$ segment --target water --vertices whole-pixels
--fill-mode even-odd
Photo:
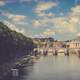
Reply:
[[[40,57],[42,58],[37,61],[36,62],[34,65],[27,67],[23,68],[21,72],[20,71],[20,75],[18,79],[16,78],[13,80],[80,80],[80,59],[75,55],[70,55],[69,57],[67,56],[54,56]],[[11,78],[10,80],[12,80]]]

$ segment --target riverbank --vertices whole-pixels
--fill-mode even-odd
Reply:
[[[1,65],[0,66],[0,80],[4,80],[2,79],[12,70],[10,69],[18,68],[31,65],[32,64],[33,64],[36,58],[36,57],[28,55],[24,56],[20,58],[18,58],[13,61],[8,62]]]

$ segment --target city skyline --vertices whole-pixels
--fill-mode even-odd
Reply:
[[[20,32],[29,37],[52,37],[59,40],[66,40],[75,38],[75,37],[80,35],[80,0],[13,0],[15,1],[11,0],[0,0],[0,21],[3,21],[7,26],[13,30],[17,30],[15,31]]]

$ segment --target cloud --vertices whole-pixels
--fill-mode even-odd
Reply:
[[[48,19],[36,19],[38,20],[33,20],[32,22],[32,26],[35,28],[44,28],[42,27],[46,28],[48,25],[47,26],[48,22],[49,24]]]
[[[78,5],[76,6],[71,8],[71,11],[67,13],[67,16],[60,17],[56,17],[54,21],[53,19],[53,22],[54,26],[58,26],[58,29],[60,27],[62,31],[61,32],[65,33],[63,32],[68,33],[68,32],[72,33],[76,33],[77,32],[79,27],[80,27],[80,6]]]
[[[21,15],[15,15],[10,18],[14,21],[21,21],[27,18],[25,17],[27,16]]]
[[[80,32],[76,34],[78,35],[76,36],[80,36]]]
[[[80,24],[80,5],[78,5],[76,6],[71,9],[71,13],[69,15],[69,22],[70,22],[77,25],[79,28]]]
[[[45,29],[47,30],[43,32],[43,35],[47,37],[55,35],[55,32],[54,31],[50,29]]]
[[[52,8],[57,6],[57,4],[53,2],[40,2],[34,10],[36,13],[40,13],[41,12]]]
[[[72,17],[69,21],[74,23],[78,23],[79,22],[79,18],[78,18],[74,16],[75,17]]]
[[[75,33],[77,30],[76,24],[72,22],[70,22],[68,18],[68,21],[67,18],[65,18],[59,17],[61,18],[56,18],[53,22],[54,26],[58,27],[58,29],[59,29],[61,33],[66,33],[70,32],[71,33]]]
[[[40,23],[38,20],[34,20],[32,23],[32,25],[36,28],[37,28],[42,25]]]
[[[80,12],[80,5],[78,5],[72,8],[71,9],[74,15],[75,15],[76,12],[79,16],[80,14],[79,15]]]
[[[50,17],[55,16],[55,14],[51,12],[47,12],[47,13],[45,12],[55,7],[57,7],[58,4],[56,2],[50,1],[41,1],[41,3],[40,1],[34,9],[33,10],[35,14],[36,12],[37,16],[42,17]]]
[[[41,33],[34,35],[34,37],[40,38],[51,37],[55,35],[55,34],[54,30],[48,29],[45,30]]]
[[[54,16],[56,15],[51,12],[50,12],[46,15],[50,17],[52,16]]]
[[[17,22],[25,20],[27,17],[23,15],[18,15],[7,12],[8,13],[2,13],[2,15],[7,17],[9,19],[15,22],[17,21]]]
[[[66,18],[64,17],[58,17],[54,18],[50,19],[52,18],[44,18],[36,20],[35,21],[35,25],[32,26],[39,29],[40,28],[49,28],[52,30],[47,30],[43,33],[46,35],[50,34],[54,34],[53,33],[55,30],[56,34],[60,34],[69,33],[76,33],[78,29],[77,23],[75,23],[77,20],[75,20],[71,21],[71,19],[69,20],[68,18],[68,21],[66,16]],[[74,22],[72,21],[76,21]]]
[[[38,11],[37,16],[42,17],[54,17],[55,15],[55,14],[51,12],[45,13],[47,12],[39,12]]]
[[[68,15],[64,16],[62,16],[58,17],[60,16],[56,17],[58,16],[52,17],[51,18],[46,16],[39,19],[36,21],[40,23],[40,24],[39,28],[40,26],[44,27],[44,26],[48,27],[52,29],[57,33],[55,34],[63,34],[70,33],[74,33],[78,32],[78,30],[80,26],[80,6],[78,6],[80,5],[76,6],[70,9],[72,10],[66,14]],[[41,15],[43,16],[46,14]],[[45,34],[47,34],[46,31]],[[50,15],[52,15],[51,13]]]
[[[51,2],[53,1],[47,2],[44,1],[42,2],[42,1],[38,3],[40,4],[37,4],[36,8],[33,9],[33,11],[38,15],[36,16],[43,17],[50,17],[55,16],[55,14],[51,12],[46,13],[45,11],[47,11],[52,8],[57,6],[58,4],[55,2]]]

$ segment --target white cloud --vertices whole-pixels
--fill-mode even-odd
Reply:
[[[33,9],[33,11],[38,15],[36,16],[43,17],[50,17],[55,16],[55,14],[51,12],[46,13],[45,11],[47,11],[52,8],[56,7],[58,4],[55,2],[50,2],[52,1],[48,2],[42,1],[44,2],[40,1],[42,2],[39,2],[39,4],[37,4],[36,8]]]
[[[49,22],[49,25],[51,20],[47,20],[49,19],[45,17],[46,18],[43,18],[35,20],[32,21],[32,26],[35,28],[41,28],[49,26],[48,24]]]
[[[69,22],[72,20],[68,21],[70,20],[67,20],[67,18],[61,17],[56,17],[58,18],[53,18],[51,19],[47,18],[43,18],[36,21],[35,20],[35,25],[32,26],[39,29],[40,28],[46,27],[45,28],[49,27],[47,28],[53,29],[51,30],[46,30],[44,33],[44,34],[49,35],[49,34],[53,34],[54,30],[57,34],[72,33],[76,33],[78,29],[77,30],[78,26],[77,28],[77,23],[72,22]],[[74,21],[76,22],[76,20]]]
[[[67,18],[65,18],[59,17],[61,18],[56,18],[53,22],[54,26],[57,26],[61,33],[66,33],[70,32],[71,33],[75,33],[77,30],[76,24],[72,22],[70,22],[68,18],[68,21]]]
[[[65,32],[69,33],[67,32],[76,33],[77,32],[79,27],[80,27],[80,6],[76,6],[70,9],[72,10],[67,14],[69,15],[62,17],[57,17],[53,22],[53,23],[55,26],[59,26],[62,30],[61,32],[65,33],[63,32]]]
[[[55,35],[55,32],[54,31],[50,29],[46,29],[43,33],[43,35],[48,37],[51,36]]]
[[[75,7],[74,6],[71,10],[73,11],[71,12],[78,13],[80,13],[80,5],[79,5]],[[79,15],[80,15],[80,14],[79,14]]]
[[[38,11],[37,14],[37,15],[41,17],[38,17],[38,19],[32,21],[31,19],[32,25],[32,27],[37,28],[39,29],[44,27],[49,28],[51,29],[47,29],[42,33],[38,35],[34,35],[37,36],[42,36],[40,37],[46,36],[50,36],[58,34],[72,33],[76,33],[80,30],[78,30],[80,26],[80,6],[79,5],[72,8],[71,7],[71,11],[66,14],[68,15],[64,16],[59,16],[61,17],[58,16],[57,18],[56,14],[52,13],[53,12],[45,13],[45,10],[52,9],[50,8],[55,7],[53,6],[49,7],[48,2],[46,5],[48,5],[47,8],[44,4],[43,6],[41,5],[40,7],[41,2],[36,8],[35,10]],[[23,15],[17,15],[9,13],[3,13],[4,16],[9,17],[7,18],[17,23],[20,21],[24,21],[27,17]],[[17,32],[21,31],[19,32],[23,33],[26,31],[24,29],[20,29],[16,27],[12,27],[15,25],[9,24],[11,28],[17,31]],[[41,7],[45,6],[44,9],[39,9],[39,7],[43,8]],[[63,13],[60,14],[63,15]],[[23,24],[25,23],[23,22],[22,22]],[[79,34],[78,32],[77,36]]]
[[[80,32],[76,34],[78,35],[76,36],[80,36]]]
[[[51,12],[47,13],[43,12],[39,12],[38,11],[37,16],[42,17],[54,17],[55,15],[55,14]]]
[[[51,37],[55,35],[55,34],[54,30],[48,29],[45,30],[41,33],[34,35],[34,37],[40,38]]]
[[[2,13],[2,15],[8,17],[8,19],[10,19],[15,22],[17,21],[21,21],[26,19],[27,17],[23,15],[18,15],[7,12],[8,13]]]
[[[49,17],[54,16],[56,15],[50,12],[48,14]]]
[[[36,28],[40,27],[41,25],[39,21],[38,20],[34,20],[32,23],[32,25]]]
[[[12,18],[13,21],[21,21],[25,19],[27,17],[23,15],[14,15]]]
[[[60,16],[60,17],[52,17],[52,18],[50,18],[46,16],[39,19],[38,20],[40,24],[43,28],[44,26],[50,26],[50,28],[52,28],[53,30],[55,30],[56,34],[64,34],[64,33],[76,33],[77,31],[79,31],[78,29],[79,29],[80,26],[80,6],[75,6],[75,7],[71,8],[71,11],[67,13],[67,15],[66,16]],[[43,14],[41,16],[44,16],[45,14]],[[52,15],[51,13],[50,15]],[[50,25],[51,25],[51,26]]]
[[[78,23],[79,22],[79,18],[78,18],[74,16],[75,17],[72,17],[69,21],[74,23]]]
[[[36,13],[40,13],[41,12],[52,8],[57,6],[57,4],[53,2],[40,2],[34,10]]]

